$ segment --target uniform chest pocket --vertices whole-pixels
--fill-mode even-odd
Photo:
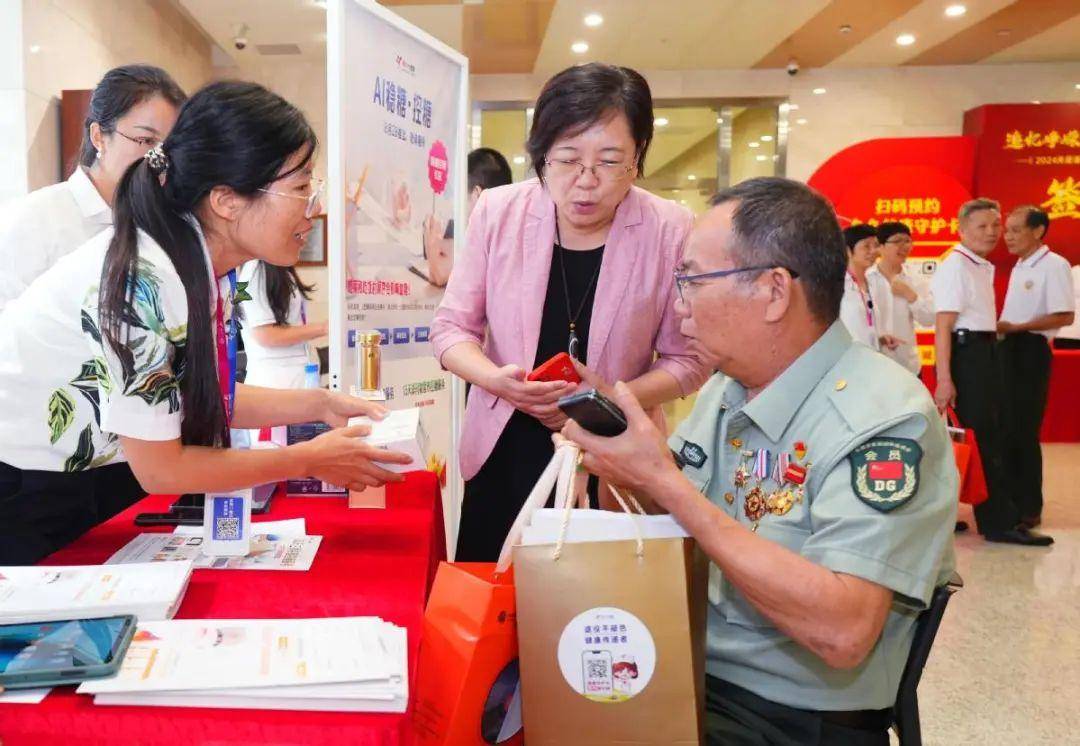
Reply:
[[[768,619],[754,608],[741,592],[737,589],[725,578],[721,584],[719,608],[725,619],[730,623],[746,627],[774,629],[775,625]],[[810,534],[809,530],[797,524],[769,520],[770,516],[766,516],[760,523],[757,533],[761,537],[781,545],[796,554],[801,554],[802,549]]]

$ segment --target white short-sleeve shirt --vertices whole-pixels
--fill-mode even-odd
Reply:
[[[117,435],[153,441],[180,438],[183,413],[179,386],[184,366],[184,347],[187,341],[188,307],[185,289],[169,257],[155,241],[140,230],[138,237],[138,262],[133,299],[125,312],[119,339],[127,340],[119,357],[101,334],[97,300],[103,264],[113,231],[107,229],[55,263],[0,313],[0,441],[0,461],[21,469],[74,472],[125,460]],[[233,295],[226,275],[212,285],[211,319],[219,292],[225,300],[226,316],[231,315]]]
[[[933,275],[931,286],[936,313],[953,312],[958,314],[954,328],[978,332],[996,332],[996,311],[994,289],[994,265],[959,243],[942,262]]]
[[[1071,339],[1080,340],[1080,313],[1078,313],[1072,324],[1066,327],[1061,328],[1057,333],[1057,337]],[[1080,309],[1080,265],[1075,265],[1071,267],[1071,274],[1074,291],[1074,304],[1076,308]]]
[[[875,350],[880,350],[880,336],[891,333],[892,302],[890,285],[880,273],[869,271],[866,277],[868,292],[863,293],[849,271],[845,276],[845,287],[841,302],[840,317],[853,339]]]
[[[871,276],[877,277],[889,287],[892,310],[890,333],[900,341],[900,345],[894,350],[881,351],[914,373],[918,373],[922,366],[917,346],[916,325],[934,327],[934,307],[928,276],[920,274],[906,263],[901,266],[900,278],[914,290],[918,299],[912,304],[905,298],[892,293],[891,284],[875,265],[868,273],[868,282]]]
[[[77,167],[69,180],[42,188],[8,204],[0,212],[0,281],[0,311],[9,302],[17,297],[39,276],[51,267],[61,257],[71,252],[112,224],[112,212],[82,167]]]
[[[1024,323],[1049,314],[1075,311],[1076,306],[1072,274],[1068,261],[1044,245],[1025,259],[1018,261],[1012,270],[1000,320],[1012,323]],[[1050,339],[1056,337],[1057,329],[1036,332]]]
[[[275,324],[276,320],[267,296],[265,267],[261,261],[251,261],[241,267],[238,274],[238,281],[247,283],[246,291],[252,298],[244,302],[241,329],[247,362],[247,376],[244,383],[275,388],[303,388],[305,366],[310,361],[308,343],[302,342],[286,346],[272,347],[261,345],[252,331],[258,327]],[[291,297],[285,321],[290,327],[306,323],[305,301],[299,291],[294,291]]]

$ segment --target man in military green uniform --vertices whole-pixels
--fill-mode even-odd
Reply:
[[[707,739],[710,744],[888,744],[887,728],[919,613],[953,570],[952,537],[957,503],[958,476],[948,435],[928,391],[895,362],[853,341],[838,319],[846,261],[845,244],[830,204],[803,184],[779,178],[753,179],[720,193],[694,230],[676,278],[683,331],[715,358],[719,372],[701,390],[693,412],[668,442],[621,383],[613,395],[628,417],[628,430],[618,438],[597,438],[570,421],[563,434],[583,446],[585,468],[611,483],[628,487],[673,514],[712,559],[707,650]]]

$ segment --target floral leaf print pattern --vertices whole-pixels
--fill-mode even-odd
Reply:
[[[92,426],[88,424],[80,433],[75,453],[65,461],[64,468],[64,472],[73,472],[85,470],[93,461],[94,455]]]
[[[92,406],[96,424],[100,427],[100,419],[98,371],[95,358],[82,363],[79,375],[70,382],[73,387],[77,389]]]
[[[169,370],[156,370],[141,378],[139,386],[126,392],[142,399],[151,406],[167,401],[169,405],[169,413],[180,411],[179,388],[179,383],[176,377]]]
[[[84,308],[81,312],[81,326],[83,331],[88,334],[99,344],[101,343],[101,336],[97,325],[87,311]],[[96,297],[97,291],[96,286],[91,291]]]
[[[50,430],[50,443],[54,445],[73,423],[75,418],[75,402],[70,395],[62,389],[56,389],[48,400],[48,423]]]
[[[249,301],[253,299],[247,289],[249,282],[245,281],[239,281],[237,283],[235,292],[232,299],[234,306],[244,301]]]
[[[136,272],[130,282],[130,295],[121,309],[121,321],[127,328],[128,336],[121,348],[115,351],[121,370],[123,395],[140,397],[151,406],[166,402],[170,413],[181,411],[178,380],[173,367],[173,359],[186,340],[186,324],[170,329],[167,324],[161,300],[161,281],[153,265],[143,259],[139,259]]]

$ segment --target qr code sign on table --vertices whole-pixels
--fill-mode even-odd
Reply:
[[[215,540],[223,541],[234,540],[239,540],[241,529],[239,517],[220,517],[215,519],[214,531],[213,533]]]

